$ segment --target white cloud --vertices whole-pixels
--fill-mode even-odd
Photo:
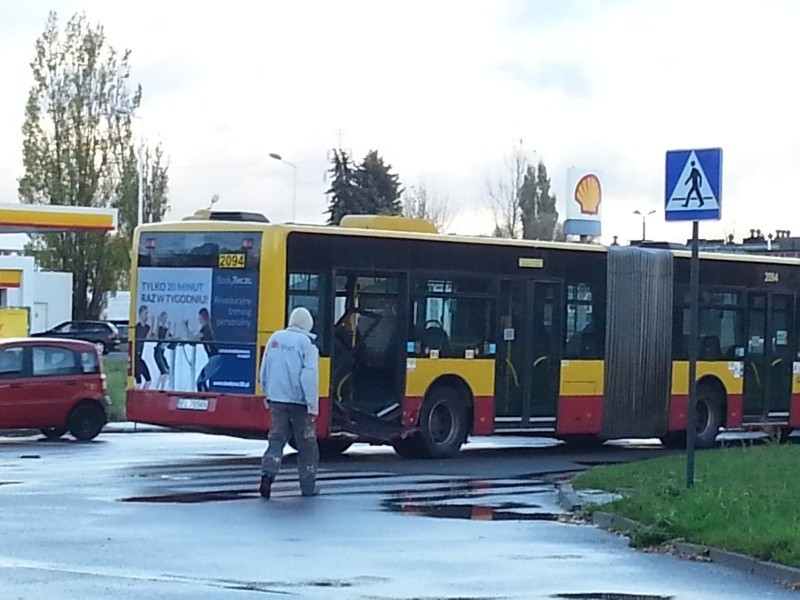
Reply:
[[[184,216],[219,193],[222,207],[261,210],[277,221],[291,216],[292,170],[266,156],[276,151],[298,166],[297,210],[300,220],[323,220],[326,154],[343,129],[344,142],[358,157],[376,147],[410,186],[423,177],[461,209],[452,229],[467,232],[490,231],[483,197],[486,178],[520,137],[547,165],[562,203],[566,169],[572,165],[602,168],[605,177],[604,228],[607,237],[638,238],[641,223],[633,209],[662,206],[664,151],[674,148],[718,146],[725,148],[723,223],[702,225],[703,236],[752,227],[800,229],[789,203],[800,151],[794,116],[800,93],[791,76],[800,43],[794,31],[800,5],[789,0],[766,0],[757,7],[712,0],[663,2],[427,2],[379,3],[363,1],[251,2],[232,0],[209,10],[187,10],[182,2],[143,0],[135,8],[101,0],[4,3],[0,38],[2,93],[0,108],[8,117],[0,122],[0,200],[13,199],[20,170],[20,123],[30,78],[27,65],[51,4],[65,21],[73,11],[85,10],[91,21],[104,24],[111,44],[133,49],[134,76],[144,86],[143,126],[148,138],[161,140],[170,155],[173,216]],[[660,214],[647,221],[651,237],[687,238],[689,226],[664,224]]]

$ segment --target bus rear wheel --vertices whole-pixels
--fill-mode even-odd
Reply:
[[[702,383],[697,386],[696,425],[696,438],[695,442],[697,448],[710,448],[714,447],[718,433],[724,421],[724,402],[717,389],[710,385]]]
[[[696,428],[695,447],[699,449],[714,448],[719,430],[724,422],[724,402],[718,390],[712,385],[701,383],[697,385]],[[661,438],[662,444],[669,448],[686,448],[686,431],[676,432],[672,431],[666,434]]]

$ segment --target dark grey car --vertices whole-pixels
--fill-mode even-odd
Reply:
[[[119,333],[115,325],[106,321],[67,321],[47,331],[34,334],[30,337],[44,337],[81,340],[93,343],[99,352],[106,354],[117,349],[120,343]]]

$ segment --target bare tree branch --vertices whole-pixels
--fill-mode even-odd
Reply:
[[[487,179],[488,206],[492,211],[495,222],[495,229],[493,235],[497,237],[518,238],[522,237],[522,217],[519,199],[519,195],[529,163],[527,156],[524,150],[522,140],[515,144],[510,154],[504,157],[504,173],[495,180]]]
[[[403,196],[403,216],[425,219],[433,223],[439,232],[444,232],[452,223],[453,216],[450,210],[449,196],[439,196],[430,190],[425,182],[421,181],[418,185],[410,187]]]

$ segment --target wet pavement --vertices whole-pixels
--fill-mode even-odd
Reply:
[[[293,454],[287,457],[285,473],[276,481],[270,502],[261,501],[256,492],[263,442],[198,434],[149,433],[103,434],[93,443],[45,442],[33,437],[0,437],[0,502],[5,517],[0,522],[0,598],[155,598],[346,598],[439,600],[557,598],[620,600],[742,598],[798,598],[797,594],[760,579],[715,565],[631,550],[624,539],[576,522],[557,505],[555,482],[593,463],[621,462],[665,454],[653,444],[606,447],[596,453],[577,453],[543,440],[497,439],[475,441],[457,458],[445,461],[404,461],[385,448],[353,448],[337,461],[322,463],[319,497],[300,498]]]

